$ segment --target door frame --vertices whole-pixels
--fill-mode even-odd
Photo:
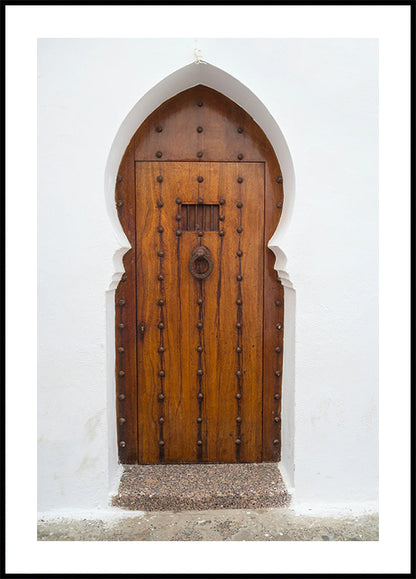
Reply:
[[[196,108],[201,99],[213,99],[230,113],[230,123],[240,120],[243,129],[240,133],[240,125],[234,127],[240,135],[248,135],[254,144],[248,154],[242,145],[245,157],[240,158],[240,154],[233,150],[229,159],[215,158],[215,149],[210,158],[204,157],[204,161],[238,160],[263,162],[265,169],[265,200],[268,204],[265,213],[264,313],[263,414],[263,461],[279,461],[281,456],[281,389],[283,369],[284,301],[284,288],[274,268],[275,258],[273,252],[267,249],[267,243],[273,234],[280,219],[284,202],[282,174],[275,152],[263,131],[241,107],[220,93],[202,85],[198,85],[180,93],[159,106],[139,127],[128,145],[120,165],[116,181],[115,200],[120,222],[132,247],[123,257],[124,272],[115,293],[115,364],[119,461],[124,464],[136,464],[138,455],[137,422],[137,388],[136,345],[138,329],[135,322],[136,317],[135,274],[136,253],[135,244],[135,214],[138,204],[135,194],[135,179],[134,166],[136,160],[154,160],[158,157],[154,139],[159,131],[157,122],[170,107],[179,107],[184,100],[194,99]],[[193,154],[178,157],[172,153],[163,156],[163,160],[187,161],[202,161]]]

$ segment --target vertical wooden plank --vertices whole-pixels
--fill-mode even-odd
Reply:
[[[278,221],[283,203],[283,187],[280,168],[276,160],[269,157],[269,161],[266,165],[265,180],[265,233],[264,244],[265,248],[264,259],[265,268],[264,273],[264,357],[263,366],[264,370],[263,387],[263,461],[279,461],[281,457],[281,409],[283,366],[284,315],[284,290],[274,269],[275,259],[274,253],[267,249],[267,244],[273,233]]]
[[[190,275],[188,264],[193,246],[197,243],[195,231],[182,231],[181,235],[176,235],[177,224],[175,218],[177,199],[184,200],[184,194],[197,194],[197,179],[192,179],[189,164],[175,163],[165,163],[163,167],[166,196],[163,224],[165,231],[167,246],[165,265],[166,315],[165,336],[166,340],[165,415],[165,462],[195,462],[197,458],[197,418],[198,414],[197,383],[198,356],[196,350],[198,340],[197,289]]]
[[[224,199],[226,204],[220,205],[220,213],[226,218],[220,222],[220,231],[224,230],[225,234],[222,238],[221,273],[221,288],[218,320],[219,344],[219,357],[220,362],[218,383],[219,395],[217,446],[217,457],[226,462],[235,462],[237,458],[237,425],[236,420],[238,403],[236,397],[238,381],[236,373],[238,369],[236,348],[238,332],[236,327],[237,319],[237,308],[236,304],[238,285],[237,277],[238,273],[238,261],[236,253],[238,248],[238,237],[237,228],[239,224],[239,212],[236,206],[236,167],[231,163],[223,163],[217,170],[219,174],[219,200]]]
[[[138,417],[139,439],[139,463],[159,462],[159,424],[163,403],[158,397],[162,390],[163,381],[159,375],[161,364],[158,351],[161,339],[161,331],[158,325],[161,321],[160,308],[156,302],[164,297],[163,284],[157,277],[164,273],[164,258],[159,256],[157,252],[166,251],[164,238],[157,230],[159,223],[161,210],[157,206],[157,199],[164,199],[164,183],[160,184],[155,180],[161,172],[160,164],[144,163],[136,163],[136,193],[140,208],[136,215],[137,233],[137,327],[145,323],[145,330],[143,334],[139,332],[137,352],[138,368]]]
[[[227,252],[232,243],[231,227],[234,217],[230,206],[229,213],[226,199],[227,181],[221,164],[206,164],[204,172],[204,198],[207,203],[219,204],[221,198],[225,199],[226,203],[221,206],[226,217],[223,237],[218,231],[206,232],[204,236],[204,243],[210,248],[214,265],[212,274],[205,281],[205,357],[207,369],[206,394],[207,462],[235,462],[235,391],[233,387],[235,378],[234,346],[232,336],[236,332],[228,302],[230,298],[235,281],[229,264]]]
[[[242,272],[243,279],[241,283],[242,315],[242,337],[243,385],[241,435],[241,444],[240,457],[242,462],[261,461],[262,451],[262,395],[263,373],[263,256],[264,250],[263,241],[264,219],[264,167],[262,163],[244,163],[239,167],[238,176],[243,177],[243,182],[235,186],[240,194],[236,195],[235,203],[241,202],[242,231],[239,235],[243,254],[241,258]]]
[[[206,354],[211,370],[207,396],[208,460],[234,462],[237,458],[236,452],[238,405],[236,397],[239,379],[236,374],[239,369],[237,351],[238,330],[236,325],[238,321],[237,308],[239,264],[237,254],[240,238],[245,249],[242,287],[243,294],[248,297],[243,309],[242,345],[245,354],[242,358],[242,381],[243,397],[240,404],[242,418],[240,454],[242,461],[260,460],[261,454],[262,344],[262,316],[257,315],[262,309],[262,236],[257,235],[258,241],[244,243],[243,239],[250,239],[250,233],[263,231],[263,201],[262,188],[263,166],[247,166],[248,187],[243,196],[236,179],[242,168],[229,163],[220,165],[212,164],[210,173],[204,180],[209,190],[205,196],[216,193],[218,203],[222,197],[226,203],[220,206],[225,219],[220,223],[225,235],[216,234],[217,248],[214,265],[215,272],[205,283],[205,288],[211,300],[214,295],[217,301],[207,312],[207,323],[211,330],[211,340],[206,342]],[[243,232],[239,234],[240,212],[236,205],[241,199],[246,206],[246,217],[243,221]],[[257,187],[260,195],[256,196],[253,187]],[[215,197],[208,197],[210,202],[215,202]],[[247,231],[247,238],[243,238],[245,227]],[[252,196],[253,202],[249,199],[248,190]]]
[[[136,329],[135,258],[135,197],[134,174],[134,148],[130,146],[123,158],[116,181],[115,200],[120,221],[132,247],[123,257],[124,272],[115,293],[115,366],[116,388],[116,411],[118,434],[118,442],[120,463],[133,464],[137,462],[138,455],[137,440],[137,382],[136,359]]]

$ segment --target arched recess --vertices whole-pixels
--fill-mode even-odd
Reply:
[[[195,85],[195,81],[203,80],[205,85],[214,85],[222,90],[222,95],[234,96],[234,100],[245,104],[250,113],[263,125],[257,128],[263,144],[258,146],[256,155],[252,159],[258,158],[258,152],[265,156],[275,157],[274,149],[278,150],[283,171],[276,161],[270,164],[273,170],[268,177],[270,181],[274,178],[279,180],[282,174],[285,180],[285,193],[283,207],[278,207],[277,216],[270,216],[268,227],[269,248],[276,254],[276,262],[269,257],[267,267],[278,271],[278,279],[285,287],[286,292],[291,286],[284,271],[285,257],[277,243],[288,220],[293,206],[294,180],[292,163],[285,141],[276,123],[262,103],[243,85],[222,71],[210,65],[191,65],[173,74],[143,97],[125,120],[113,144],[106,169],[106,189],[108,202],[114,191],[113,186],[117,165],[123,153],[123,148],[128,140],[128,135],[150,111],[156,108],[155,104],[171,93],[176,94],[177,88]],[[285,396],[283,400],[283,409],[288,419],[283,425],[282,455],[286,460],[285,469],[290,475],[293,463],[293,407],[290,399],[294,397],[292,392],[287,396],[285,412]],[[127,250],[124,259],[127,277],[128,278],[130,253],[122,235],[119,238],[122,246],[115,256],[116,270],[114,288],[122,273],[123,269],[120,258]],[[124,438],[131,440],[136,436],[131,433],[126,435],[121,430],[119,443],[126,442],[126,445],[119,446],[121,462],[135,462],[136,451],[126,450],[130,446]],[[121,214],[126,206],[122,197],[129,192],[123,190],[123,185],[119,182],[117,186],[116,201],[123,201],[123,205],[117,209],[127,237],[131,236],[128,225]],[[285,362],[286,368],[284,377],[289,389],[293,391],[291,370]],[[122,297],[127,281],[123,281],[118,284],[116,295],[116,305]],[[110,205],[110,214],[116,230],[120,231],[119,222],[112,209],[114,201]],[[280,444],[277,453],[275,447],[272,454],[264,460],[280,460]],[[127,310],[125,306],[116,306],[116,314],[118,318],[122,310],[126,316]],[[191,161],[196,161],[194,150],[183,157]],[[116,351],[116,374],[119,379],[118,351]],[[276,187],[283,193],[282,183],[276,183]],[[280,200],[276,196],[276,203],[283,203],[283,195]],[[154,150],[147,152],[154,160]],[[113,327],[110,336],[117,337]],[[264,148],[264,142],[268,142],[267,152]],[[264,139],[266,131],[270,139]],[[125,385],[126,376],[122,376]],[[281,220],[278,231],[279,218]],[[204,161],[209,159],[206,155]],[[245,160],[250,160],[246,155]],[[273,141],[273,147],[269,140]]]

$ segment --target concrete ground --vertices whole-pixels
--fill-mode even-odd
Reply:
[[[371,513],[324,516],[297,514],[292,508],[269,508],[267,509],[234,509],[172,512],[174,511],[129,512],[113,510],[110,514],[93,518],[41,518],[38,522],[38,541],[45,541],[378,541],[378,515]]]

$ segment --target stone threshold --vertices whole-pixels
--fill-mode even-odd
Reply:
[[[284,507],[290,503],[290,498],[276,463],[240,463],[238,464],[187,464],[125,465],[117,494],[112,499],[112,504],[123,509],[149,511],[175,511],[217,509],[255,509]]]

